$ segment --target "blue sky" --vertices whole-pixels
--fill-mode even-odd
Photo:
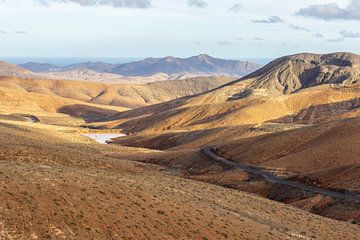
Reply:
[[[351,51],[360,54],[360,0],[214,0],[17,0],[0,0],[0,55],[16,57],[23,56],[52,57],[131,57],[166,56],[171,55],[183,57],[203,53],[226,58],[270,58],[300,52],[320,52]]]

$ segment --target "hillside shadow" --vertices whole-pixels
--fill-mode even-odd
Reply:
[[[86,105],[77,104],[73,105],[70,105],[62,107],[56,112],[66,114],[68,115],[75,118],[80,118],[84,120],[88,123],[93,122],[97,122],[108,121],[106,120],[120,113],[118,111],[90,106]]]
[[[360,98],[354,98],[354,99],[327,104],[318,105],[309,107],[301,110],[297,113],[285,116],[277,119],[271,120],[268,122],[275,123],[283,123],[290,124],[288,123],[307,124],[311,124],[318,123],[329,120],[333,119],[332,117],[340,116],[338,115],[343,114],[352,112],[352,111],[360,109]]]

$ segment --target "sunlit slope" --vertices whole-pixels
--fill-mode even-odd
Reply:
[[[357,102],[360,92],[356,89],[345,88],[338,89],[325,85],[304,90],[295,94],[290,95],[258,96],[253,95],[243,99],[219,102],[219,100],[222,96],[220,90],[207,94],[191,98],[185,98],[149,107],[138,109],[128,112],[120,113],[115,121],[110,126],[120,128],[131,131],[140,131],[176,130],[195,130],[251,124],[257,124],[269,121],[274,122],[301,123],[309,123],[327,120],[334,118],[353,116],[358,116],[357,105],[351,105],[351,101]],[[216,103],[208,103],[209,99]],[[314,113],[310,117],[306,113]],[[303,113],[303,117],[297,113]],[[338,116],[333,114],[338,112]]]
[[[5,115],[33,115],[41,121],[52,123],[58,123],[73,122],[78,124],[84,121],[87,122],[102,119],[116,114],[122,111],[126,110],[126,108],[93,104],[81,101],[61,97],[54,95],[35,93],[31,93],[21,90],[0,87],[0,106],[1,104],[0,114]]]
[[[11,64],[3,61],[0,61],[0,76],[31,76],[32,74],[32,72],[16,65]]]
[[[336,112],[341,117],[357,116],[357,99],[360,95],[358,82],[359,76],[359,55],[344,53],[336,53],[327,55],[301,54],[280,58],[254,73],[242,79],[233,82],[209,92],[196,96],[179,99],[157,105],[119,114],[118,119],[108,126],[122,128],[129,131],[183,129],[192,130],[248,124],[256,124],[268,121],[285,121],[284,117],[294,116],[293,120],[287,117],[287,122],[295,121],[296,122],[309,123],[331,119]],[[310,112],[314,116],[309,116]]]
[[[30,93],[38,93],[56,96],[99,104],[117,106],[130,108],[144,106],[170,100],[179,97],[187,96],[202,93],[229,82],[232,78],[220,77],[213,77],[195,78],[187,80],[180,80],[157,82],[146,84],[107,84],[87,82],[75,81],[47,80],[38,80],[24,79],[13,77],[0,77],[0,87],[4,87]]]

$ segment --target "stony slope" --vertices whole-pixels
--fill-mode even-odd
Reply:
[[[140,239],[144,238],[157,239],[245,239],[313,239],[356,239],[360,230],[354,225],[325,218],[304,212],[298,209],[234,190],[175,177],[161,171],[152,165],[128,161],[126,157],[118,159],[109,156],[116,153],[127,154],[132,157],[140,156],[143,150],[139,150],[93,144],[88,140],[80,136],[76,129],[28,123],[0,122],[0,134],[7,137],[0,138],[1,173],[0,178],[0,206],[3,210],[0,222],[0,232],[5,239],[28,239],[63,238],[104,239]]]

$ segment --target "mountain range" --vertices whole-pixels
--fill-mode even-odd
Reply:
[[[226,60],[218,58],[214,58],[204,54],[187,58],[178,58],[169,56],[164,58],[149,58],[139,61],[122,64],[113,64],[101,62],[87,62],[74,64],[62,67],[46,63],[37,63],[31,62],[18,65],[35,73],[62,72],[80,70],[90,70],[102,73],[109,73],[124,76],[140,76],[144,77],[162,73],[172,76],[177,75],[206,76],[244,76],[260,68],[260,64],[245,61],[231,60]]]

